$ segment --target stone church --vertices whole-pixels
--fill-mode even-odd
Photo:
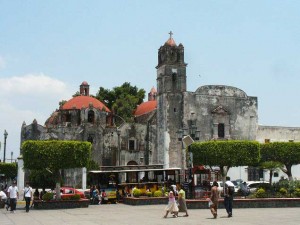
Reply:
[[[181,138],[188,135],[195,141],[222,140],[257,140],[262,143],[266,141],[300,141],[300,128],[264,126],[258,125],[258,99],[254,96],[249,96],[242,90],[236,87],[221,85],[209,85],[201,86],[193,92],[187,90],[187,82],[188,76],[186,72],[187,64],[184,58],[184,48],[182,44],[177,45],[173,38],[171,33],[169,38],[158,50],[157,78],[157,90],[153,86],[148,95],[148,101],[138,105],[133,115],[134,123],[126,123],[120,116],[116,115],[100,101],[90,96],[89,91],[89,84],[85,81],[79,86],[80,95],[72,98],[57,109],[41,126],[35,119],[30,125],[23,124],[21,130],[21,143],[27,140],[78,140],[91,142],[93,147],[92,158],[101,166],[109,166],[120,167],[128,165],[160,165],[166,168],[187,168],[187,158]],[[259,174],[257,170],[244,167],[231,169],[229,175],[235,179],[251,180],[258,179],[268,179],[267,174]],[[298,166],[294,175],[300,176]]]

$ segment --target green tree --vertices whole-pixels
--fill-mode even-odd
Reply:
[[[39,187],[44,189],[49,188],[54,188],[56,183],[56,179],[52,173],[48,170],[44,169],[40,170],[30,170],[29,179],[30,184],[34,187],[39,188]]]
[[[269,170],[269,183],[272,184],[273,172],[278,171],[280,168],[282,171],[283,167],[283,164],[279,162],[271,161],[266,161],[261,163],[260,167],[265,170]]]
[[[282,169],[283,172],[286,173],[290,181],[294,178],[292,178],[292,173],[291,169],[293,165],[295,165],[300,164],[300,142],[274,142],[270,143],[262,144],[261,147],[262,160],[265,161],[276,161],[281,163],[285,166]]]
[[[223,180],[224,181],[230,168],[233,167],[240,166],[257,165],[259,161],[260,157],[260,147],[258,142],[254,141],[209,141],[207,142],[195,142],[190,146],[190,150],[193,154],[193,163],[197,165],[206,165],[211,167],[214,166],[219,166],[220,170]]]
[[[7,178],[14,179],[17,177],[17,172],[18,168],[17,167],[17,163],[7,163],[1,162],[0,165],[0,174],[5,174],[3,175]]]
[[[131,86],[131,84],[127,82],[118,87],[115,87],[111,90],[100,87],[95,97],[102,102],[116,114],[120,116],[126,120],[126,121],[131,122],[133,117],[131,116],[135,108],[136,110],[137,105],[141,104],[142,103],[145,96],[145,90],[143,89],[139,89],[135,86]]]
[[[65,100],[63,100],[59,102],[59,107],[61,107],[68,101]]]
[[[22,145],[22,149],[24,164],[24,169],[35,170],[41,170],[45,169],[51,172],[56,179],[56,188],[57,198],[60,199],[60,185],[61,177],[60,170],[63,169],[87,167],[91,158],[91,142],[69,141],[37,141],[27,140]]]

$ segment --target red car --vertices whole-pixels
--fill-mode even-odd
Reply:
[[[70,187],[61,187],[60,192],[61,190],[61,198],[63,199],[68,198],[75,195],[76,194],[80,195],[80,198],[85,198],[84,193],[74,188]]]

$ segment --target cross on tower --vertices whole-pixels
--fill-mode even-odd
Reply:
[[[169,33],[170,37],[171,40],[173,34],[171,30]]]

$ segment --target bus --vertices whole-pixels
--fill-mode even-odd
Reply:
[[[133,165],[128,166],[102,167],[101,166],[100,170],[92,170],[88,172],[88,178],[90,185],[94,185],[99,186],[101,191],[104,189],[108,196],[108,202],[113,203],[121,201],[123,197],[127,197],[132,196],[132,189],[135,187],[140,189],[145,193],[147,189],[153,192],[164,187],[168,187],[172,184],[176,184],[180,182],[180,174],[181,168],[163,168],[163,165],[151,165],[145,166]]]

